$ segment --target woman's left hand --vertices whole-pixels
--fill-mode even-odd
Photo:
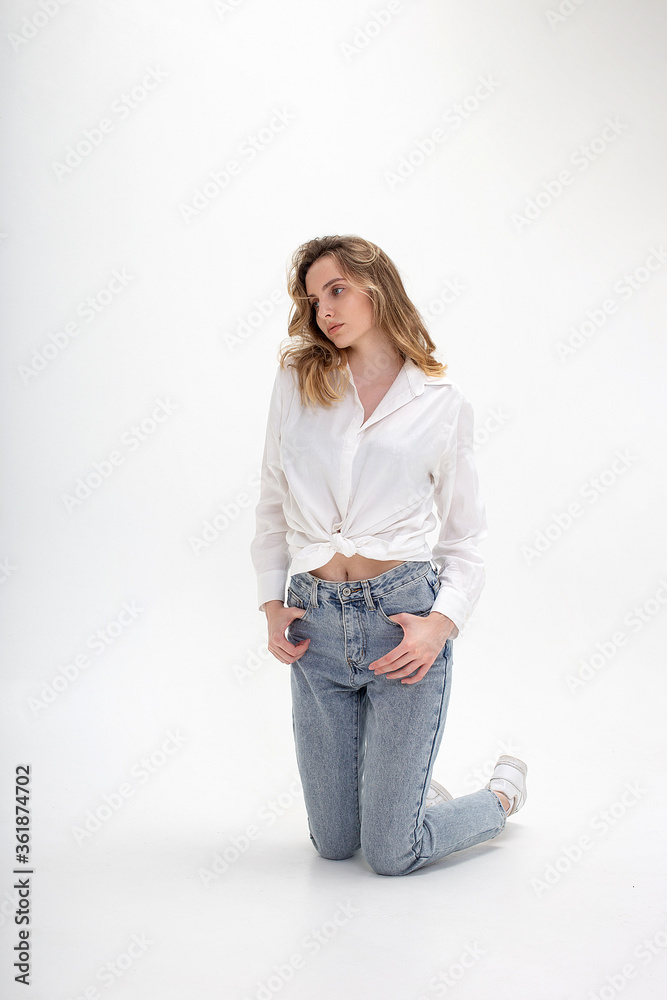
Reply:
[[[384,674],[390,679],[401,679],[401,683],[410,684],[420,681],[429,670],[448,638],[458,635],[457,625],[440,612],[432,612],[427,616],[419,616],[404,612],[387,617],[403,627],[404,635],[402,641],[391,652],[369,664],[369,668],[377,675]]]

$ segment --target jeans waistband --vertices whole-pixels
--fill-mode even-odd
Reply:
[[[404,585],[430,573],[437,575],[436,571],[430,561],[419,561],[409,560],[377,576],[361,580],[347,580],[339,582],[323,580],[309,572],[303,572],[292,575],[288,582],[289,587],[301,598],[316,608],[321,601],[338,600],[343,603],[364,598],[369,606],[374,607],[372,597],[380,597]]]

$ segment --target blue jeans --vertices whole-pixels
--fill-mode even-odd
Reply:
[[[291,643],[311,639],[306,652],[291,664],[292,713],[297,762],[304,793],[310,838],[321,857],[338,860],[351,857],[360,847],[371,869],[381,875],[404,875],[453,853],[497,836],[504,828],[507,816],[495,792],[484,789],[426,808],[426,797],[444,729],[451,685],[453,639],[448,639],[423,679],[411,685],[370,671],[367,665],[396,647],[404,636],[401,626],[387,617],[402,612],[428,616],[440,584],[430,561],[408,561],[371,579],[340,582],[323,581],[307,571],[292,575],[288,582],[288,605],[305,609],[305,615],[291,622],[286,634]]]

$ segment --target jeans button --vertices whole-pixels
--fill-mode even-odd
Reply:
[[[344,596],[349,596],[351,593],[351,588],[345,587],[342,592]]]

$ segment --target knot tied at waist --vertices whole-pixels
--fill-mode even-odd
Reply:
[[[340,530],[335,530],[331,536],[331,543],[334,549],[345,556],[353,556],[357,551],[355,544],[351,539],[347,538],[340,533]]]

